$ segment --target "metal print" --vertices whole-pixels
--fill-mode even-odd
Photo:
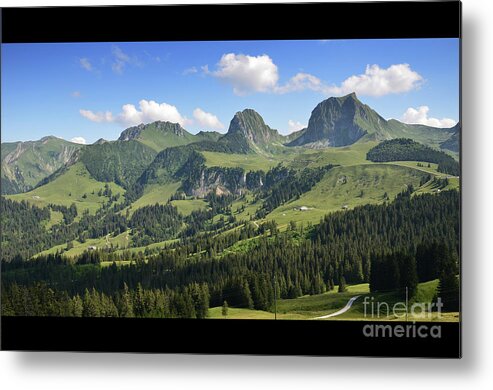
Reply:
[[[114,324],[160,319],[163,329],[175,319],[187,319],[187,328],[198,331],[206,323],[244,323],[316,322],[317,329],[335,323],[356,322],[359,336],[368,340],[441,340],[446,325],[460,322],[460,38],[329,39],[289,39],[2,43],[1,244],[1,319],[36,317],[80,319],[111,318]]]

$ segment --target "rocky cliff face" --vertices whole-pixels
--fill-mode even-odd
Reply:
[[[255,111],[251,109],[246,109],[240,112],[237,112],[231,121],[227,134],[220,141],[231,145],[235,149],[237,149],[243,152],[265,150],[269,149],[273,144],[282,142],[283,138],[276,129],[271,129],[264,121],[262,117]]]
[[[354,93],[341,97],[332,97],[318,104],[312,112],[306,131],[299,137],[290,143],[289,146],[300,146],[302,145],[316,147],[339,146],[343,146],[352,144],[367,134],[376,130],[372,124],[375,123],[386,124],[385,119],[381,117],[374,111],[367,106],[360,102]]]

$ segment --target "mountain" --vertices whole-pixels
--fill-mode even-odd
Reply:
[[[217,141],[222,134],[215,132],[206,132],[202,131],[194,135],[185,130],[180,124],[176,123],[160,121],[147,124],[141,124],[137,126],[131,127],[123,131],[118,139],[120,141],[126,141],[135,140],[153,149],[158,152],[166,148],[185,145],[196,142],[205,141]]]
[[[287,144],[291,142],[300,137],[306,132],[307,128],[304,128],[297,131],[295,131],[287,135],[282,136],[284,137],[283,143],[286,144]]]
[[[454,126],[454,127],[449,130],[452,134],[449,139],[448,139],[440,144],[440,145],[442,149],[446,149],[456,153],[459,153],[459,146],[460,146],[459,142],[461,127],[459,123]]]
[[[199,131],[195,136],[198,141],[198,142],[203,141],[210,141],[215,142],[219,140],[224,134],[222,134],[216,131]]]
[[[273,129],[266,125],[263,119],[257,112],[252,109],[247,109],[236,113],[230,123],[228,131],[219,141],[228,145],[232,148],[242,153],[255,152],[263,152],[272,150],[274,146],[282,144],[283,136],[279,134],[277,130]]]
[[[9,194],[28,191],[38,185],[42,185],[63,174],[66,168],[77,161],[83,164],[94,179],[104,182],[114,182],[129,191],[136,183],[139,191],[152,182],[166,182],[177,179],[176,172],[172,168],[178,168],[192,156],[205,151],[226,154],[258,154],[270,158],[294,151],[286,146],[299,146],[307,148],[319,148],[345,146],[368,141],[381,141],[399,138],[411,139],[438,150],[445,150],[457,160],[458,156],[460,125],[445,129],[415,124],[406,124],[394,119],[387,120],[357,98],[355,93],[340,97],[331,97],[318,104],[312,111],[307,128],[285,136],[268,126],[260,115],[252,109],[246,109],[235,114],[231,121],[226,134],[202,131],[194,135],[190,133],[177,123],[158,121],[148,124],[141,124],[124,130],[117,141],[98,140],[94,144],[83,146],[52,137],[46,137],[38,141],[2,143],[2,194]]]
[[[154,159],[157,153],[154,149],[144,144],[134,140],[127,141],[115,141],[89,145],[83,150],[78,160],[83,164],[94,179],[103,182],[113,182],[127,189],[135,182]]]
[[[368,134],[378,134],[380,138],[386,139],[389,138],[387,125],[387,121],[368,106],[360,102],[355,93],[340,97],[332,97],[318,104],[312,112],[306,131],[299,137],[291,142],[288,146],[307,146],[314,147],[343,146],[353,144],[363,137]]]
[[[148,124],[141,124],[137,126],[131,127],[123,131],[118,139],[120,141],[128,141],[133,140],[138,141],[158,152],[168,147],[184,145],[194,142],[196,143],[195,136],[184,129],[177,123],[159,121]]]
[[[28,191],[37,185],[39,182],[53,173],[73,159],[77,151],[81,149],[83,145],[72,143],[53,136],[48,136],[36,141],[17,142],[1,143],[1,150],[2,159],[1,164],[1,194],[11,194]]]
[[[286,146],[301,146],[315,148],[331,146],[335,147],[350,145],[356,142],[367,140],[380,141],[398,138],[409,138],[432,147],[438,148],[451,137],[451,129],[445,129],[415,124],[406,124],[394,119],[386,120],[374,110],[359,100],[354,92],[342,97],[331,97],[318,104],[312,112],[306,131],[297,138],[290,142]]]

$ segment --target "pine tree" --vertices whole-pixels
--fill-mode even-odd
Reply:
[[[101,311],[100,302],[96,290],[93,288],[91,292],[86,288],[84,292],[83,303],[83,310],[82,315],[85,317],[101,317]]]
[[[71,301],[72,311],[72,315],[75,317],[82,317],[83,313],[83,304],[82,300],[78,294],[76,296],[72,297]]]
[[[401,255],[400,262],[401,262],[400,273],[400,283],[402,288],[407,288],[409,299],[415,296],[417,291],[418,283],[418,277],[416,269],[416,262],[414,256],[408,255]]]
[[[437,298],[441,298],[444,306],[443,307],[445,311],[459,311],[459,282],[457,277],[454,272],[448,271],[444,271],[441,275],[439,280],[439,284],[437,294]]]
[[[246,279],[242,284],[241,289],[241,302],[240,306],[243,307],[250,309],[253,309],[254,307],[251,293],[248,282]]]
[[[226,300],[223,303],[221,312],[222,314],[222,316],[227,317],[228,313],[228,304]]]
[[[128,287],[126,283],[124,283],[124,287],[120,297],[119,314],[120,317],[134,317],[133,305],[132,300],[131,294]]]
[[[344,276],[341,276],[339,282],[338,291],[339,293],[343,293],[347,291],[346,281],[345,280]]]

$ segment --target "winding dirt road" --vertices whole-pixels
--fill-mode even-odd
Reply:
[[[314,318],[315,319],[324,319],[337,316],[342,314],[346,312],[350,309],[352,305],[361,295],[359,295],[351,298],[343,308],[336,312],[326,315]]]

